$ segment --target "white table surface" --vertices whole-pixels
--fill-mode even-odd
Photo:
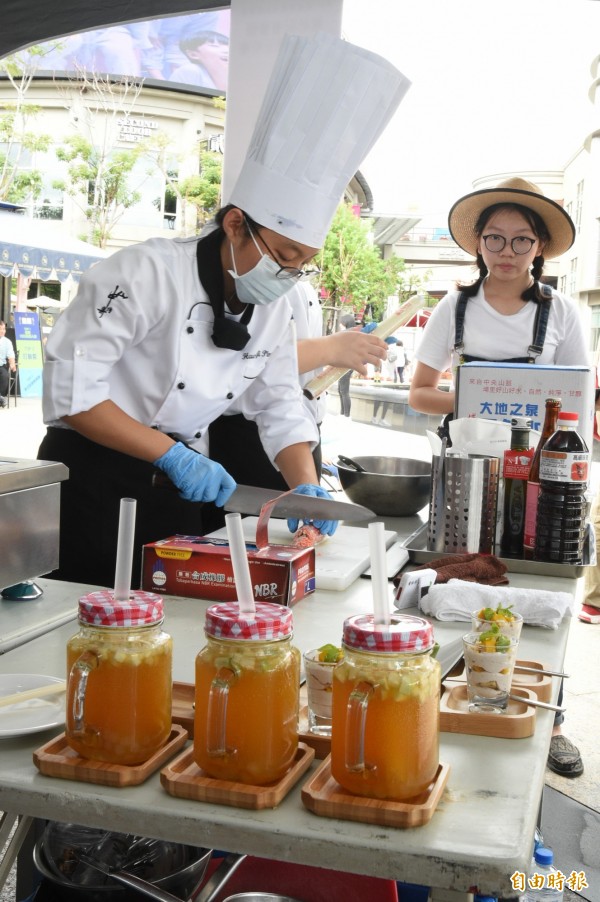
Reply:
[[[79,596],[75,593],[44,593],[37,599],[14,600],[0,599],[0,655],[38,636],[43,635],[65,623],[75,622],[77,615],[77,601]],[[43,590],[52,584],[52,580],[36,579],[36,585]]]
[[[440,759],[450,765],[450,776],[442,802],[428,824],[414,829],[396,829],[316,816],[303,807],[299,790],[310,774],[306,774],[275,810],[253,811],[174,798],[163,790],[157,773],[140,786],[119,789],[43,776],[32,763],[32,752],[51,738],[52,732],[5,740],[0,743],[0,808],[4,811],[128,832],[133,831],[177,841],[461,891],[477,886],[480,892],[497,896],[513,896],[509,875],[528,869],[553,720],[552,712],[538,710],[535,734],[527,739],[511,740],[441,733]],[[295,644],[302,650],[328,641],[339,643],[343,621],[347,616],[371,608],[371,583],[360,578],[346,592],[318,591],[294,606]],[[203,628],[205,601],[165,597],[165,628],[174,638],[173,680],[193,682],[194,658],[204,643]],[[66,643],[77,627],[69,622],[0,656],[0,673],[41,673],[64,677]],[[524,626],[521,641],[521,658],[540,661],[553,669],[562,669],[569,625],[568,619],[555,631]],[[56,581],[42,581],[49,610],[74,604],[87,587]],[[515,574],[510,579],[515,586],[575,592],[575,580]],[[442,644],[462,635],[466,624],[434,622],[435,636]],[[554,699],[559,688],[554,678]]]

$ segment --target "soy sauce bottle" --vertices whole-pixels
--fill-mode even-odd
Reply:
[[[558,429],[543,447],[540,460],[540,491],[536,524],[535,556],[537,560],[559,563],[581,563],[587,506],[585,495],[589,470],[590,457],[588,447],[578,431],[578,414],[570,412],[561,412],[558,417]]]
[[[531,463],[530,471],[527,482],[525,520],[523,539],[523,555],[525,559],[533,560],[534,554],[538,501],[541,488],[540,483],[540,467],[541,453],[544,446],[557,429],[558,417],[562,405],[560,398],[546,398],[545,407],[545,416],[541,435]]]

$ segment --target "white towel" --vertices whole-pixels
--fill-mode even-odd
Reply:
[[[511,606],[514,611],[522,615],[525,624],[540,626],[551,629],[556,629],[565,615],[573,615],[573,598],[569,593],[543,590],[481,585],[458,579],[451,579],[447,583],[432,586],[419,602],[419,606],[422,612],[439,620],[448,621],[470,621],[471,613],[483,607],[495,607],[499,604]]]

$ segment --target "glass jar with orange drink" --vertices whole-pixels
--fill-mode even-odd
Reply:
[[[432,625],[422,618],[399,614],[391,614],[391,622],[384,626],[375,623],[373,614],[356,615],[345,620],[343,634],[344,659],[333,671],[333,698],[331,768],[333,778],[346,790],[356,795],[399,801],[412,798],[424,790],[436,776],[439,764],[439,721],[440,665],[430,654],[434,644]]]
[[[205,625],[207,643],[196,658],[195,697],[194,761],[209,777],[263,786],[279,779],[290,769],[297,751],[300,665],[300,653],[292,644],[292,613],[288,608],[268,603],[256,603],[254,613],[242,613],[237,602],[213,604],[207,611]]]
[[[164,745],[171,731],[172,669],[172,638],[162,630],[163,602],[161,596],[141,591],[131,591],[128,602],[115,602],[113,593],[107,590],[90,593],[79,600],[79,632],[67,642],[67,673],[66,738],[68,745],[82,757],[122,765],[136,765],[145,761]]]

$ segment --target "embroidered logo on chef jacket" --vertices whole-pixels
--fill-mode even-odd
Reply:
[[[119,285],[116,285],[114,290],[107,295],[108,303],[102,307],[98,308],[97,309],[100,319],[107,313],[111,313],[113,309],[111,302],[117,298],[129,299],[127,298],[130,297],[126,295],[123,290],[119,290]]]

